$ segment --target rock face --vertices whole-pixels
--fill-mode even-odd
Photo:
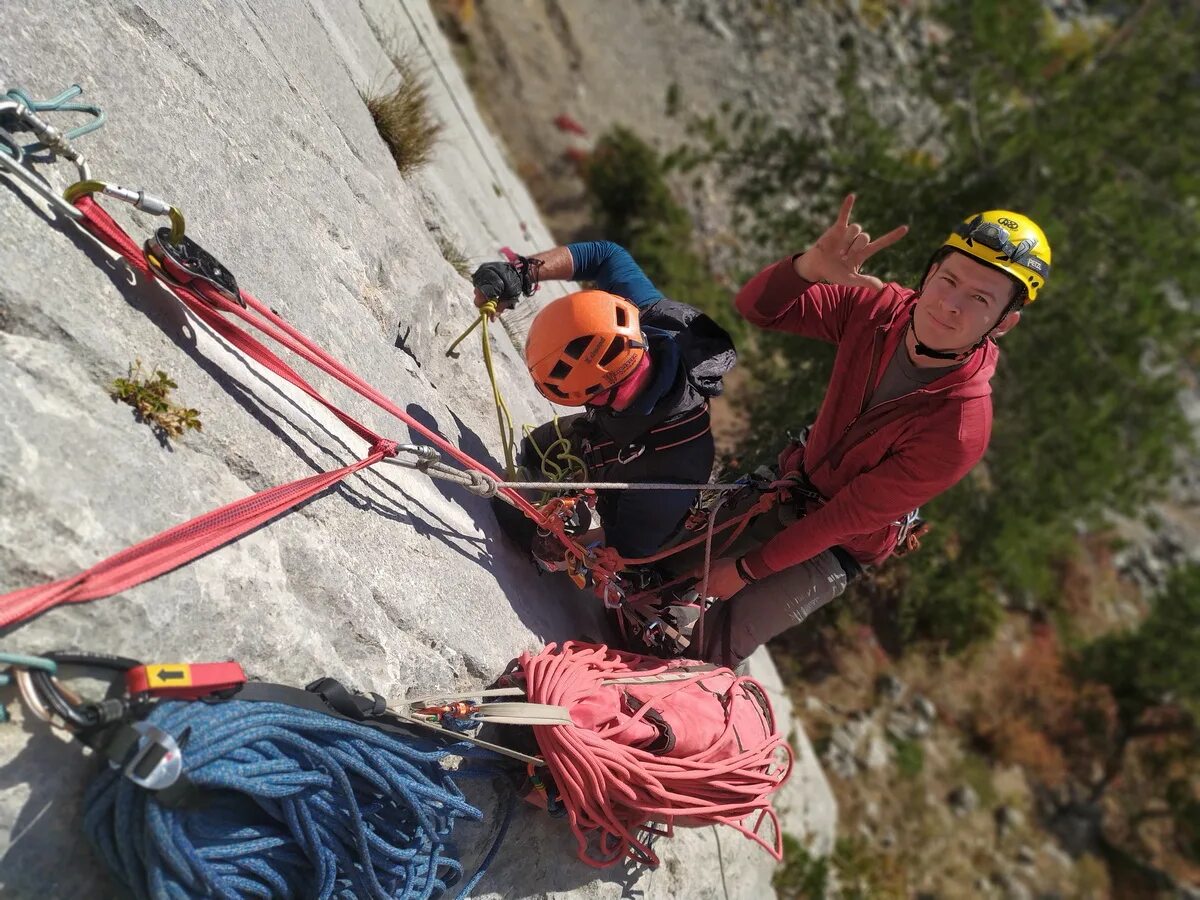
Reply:
[[[145,189],[183,207],[193,236],[234,271],[242,285],[417,418],[492,467],[500,467],[494,410],[475,340],[453,361],[442,351],[473,320],[469,286],[441,256],[434,233],[456,245],[472,263],[496,257],[502,244],[527,252],[553,244],[523,187],[488,134],[425,4],[376,1],[249,6],[224,0],[69,3],[39,0],[8,16],[0,37],[0,84],[49,98],[76,81],[110,116],[106,128],[79,141],[99,179]],[[229,347],[155,284],[144,283],[79,230],[0,177],[0,507],[0,593],[69,575],[166,528],[253,492],[361,459],[367,446],[328,413]],[[52,611],[3,636],[6,652],[80,648],[160,661],[239,659],[253,677],[298,685],[324,673],[394,697],[489,682],[519,651],[580,634],[603,634],[597,604],[554,578],[540,578],[503,537],[485,500],[406,470],[378,465],[243,539],[172,573],[113,597]],[[96,765],[74,746],[22,714],[5,687],[16,721],[0,727],[0,892],[13,897],[110,896],[113,888],[81,836],[79,798]],[[689,831],[672,843],[658,872],[598,873],[575,861],[569,831],[526,810],[476,896],[616,897],[633,888],[647,897],[764,896],[772,861],[733,832]],[[394,40],[425,74],[436,113],[446,126],[432,163],[413,176],[400,176],[359,95],[391,71],[380,37]],[[178,403],[198,409],[205,428],[166,448],[106,391],[136,358],[174,378]],[[787,791],[785,829],[829,847],[836,813],[823,774],[807,750]],[[536,424],[552,412],[528,385],[512,338],[493,328],[497,366],[515,420]],[[299,366],[320,390],[373,429],[402,443],[419,437],[329,379]],[[105,205],[140,242],[159,222],[109,200]],[[73,179],[70,166],[38,165],[59,190]],[[556,297],[567,286],[550,286],[538,298]]]
[[[907,142],[925,143],[939,121],[933,104],[906,86],[903,76],[939,37],[920,4],[782,3],[771,0],[605,0],[601,2],[545,2],[521,4],[517,15],[507,3],[476,3],[471,21],[455,26],[476,63],[477,91],[488,98],[488,110],[560,233],[580,233],[592,225],[570,151],[585,145],[613,125],[625,125],[665,152],[687,141],[689,120],[714,116],[727,121],[729,110],[768,115],[774,124],[806,130],[827,144],[835,141],[826,117],[841,106],[837,77],[852,50],[862,62],[856,77],[878,118]],[[729,186],[709,171],[679,197],[687,205],[708,260],[720,270],[732,270]],[[589,136],[563,135],[553,122],[557,113],[565,113],[586,127]],[[804,197],[789,197],[781,202],[808,203]]]

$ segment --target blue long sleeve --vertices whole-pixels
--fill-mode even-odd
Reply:
[[[627,299],[643,310],[664,297],[626,250],[618,244],[608,241],[591,241],[568,244],[567,248],[571,254],[574,264],[574,279],[594,281],[600,289]]]

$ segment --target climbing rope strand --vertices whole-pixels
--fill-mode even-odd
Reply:
[[[522,490],[540,490],[550,492],[562,492],[583,490],[658,491],[704,491],[727,492],[742,489],[747,485],[733,483],[687,484],[659,482],[521,482],[504,481],[497,484],[501,487]]]
[[[444,354],[448,357],[454,356],[457,347],[477,328],[481,328],[482,357],[492,390],[494,403],[496,407],[500,439],[505,457],[506,469],[506,476],[511,479],[515,473],[515,429],[510,412],[504,399],[496,377],[490,342],[488,326],[489,319],[499,311],[497,301],[493,299],[481,306],[476,320],[461,334],[454,340]]]
[[[550,493],[562,493],[589,490],[603,491],[608,490],[633,491],[639,490],[660,491],[713,491],[726,492],[745,488],[743,483],[685,484],[661,482],[561,482],[557,481],[533,482],[507,481],[492,478],[489,473],[478,470],[466,470],[456,469],[443,463],[430,463],[399,457],[389,457],[385,461],[389,464],[421,471],[433,478],[456,482],[465,487],[478,486],[477,491],[484,496],[491,496],[501,489],[539,491]]]
[[[222,295],[216,288],[204,283],[196,283],[195,291],[181,285],[166,283],[169,288],[191,309],[235,342],[239,349],[297,386],[324,405],[367,440],[377,442],[380,438],[320,395],[314,388],[259,341],[216,313],[223,312],[237,317],[392,415],[463,466],[482,472],[498,482],[500,478],[438,433],[419,422],[379,391],[346,367],[247,291],[240,291],[246,308]],[[81,197],[76,203],[84,213],[84,224],[136,268],[148,276],[153,275],[139,248],[114,220],[89,197]],[[509,492],[515,504],[537,519],[537,510],[514,491]]]
[[[727,498],[728,494],[721,494],[709,514],[709,519],[705,537],[705,550],[703,570],[698,589],[698,595],[700,606],[700,614],[697,620],[695,632],[695,644],[701,653],[704,648],[704,622],[706,610],[705,605],[708,595],[707,591],[711,569],[712,553],[712,548],[717,512]]]
[[[510,412],[503,398],[495,372],[489,337],[487,306],[495,306],[492,300],[480,313],[482,350],[485,366],[493,393],[493,399],[496,406],[500,438],[505,458],[506,467],[505,472],[507,478],[513,478],[515,474],[515,430]]]
[[[60,580],[23,589],[0,596],[0,628],[22,621],[60,604],[82,602],[108,596],[149,580],[214,550],[338,483],[351,474],[378,462],[384,456],[382,450],[344,468],[311,476],[246,497],[181,524],[112,555],[88,570]]]
[[[569,438],[563,434],[560,419],[555,415],[552,420],[556,437],[544,451],[538,446],[533,436],[535,429],[527,428],[525,436],[539,460],[539,467],[544,477],[550,481],[586,481],[588,477],[588,467],[583,458],[573,452],[573,446]]]

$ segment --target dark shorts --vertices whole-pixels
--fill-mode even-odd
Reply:
[[[720,665],[735,666],[768,641],[803,622],[818,610],[842,594],[863,569],[844,549],[835,547],[795,566],[769,576],[744,588],[728,601],[714,605],[706,615],[700,632],[693,631],[693,639],[702,638],[699,657]],[[780,504],[753,520],[731,545],[722,549],[721,533],[714,534],[713,556],[736,557],[762,545],[795,521],[799,514],[791,505]],[[704,549],[701,544],[670,559],[670,574],[677,575],[703,567]],[[718,523],[743,513],[753,505],[759,495],[748,492],[732,499],[718,514]]]

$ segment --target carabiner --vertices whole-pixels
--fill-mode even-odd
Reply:
[[[0,127],[0,169],[40,196],[58,211],[78,222],[83,215],[71,204],[58,195],[45,180],[28,168],[26,162],[27,153],[44,148],[72,162],[77,168],[79,182],[90,179],[90,169],[84,155],[73,146],[71,138],[80,136],[101,126],[104,120],[104,113],[97,107],[79,104],[67,104],[66,101],[82,92],[78,85],[73,85],[57,97],[47,101],[34,101],[19,89],[11,89],[0,102],[0,117],[9,117],[17,123],[7,123],[8,127]],[[49,124],[36,113],[40,111],[69,111],[86,112],[94,116],[94,121],[63,133]],[[33,144],[19,145],[13,131],[31,131],[37,139]]]
[[[83,215],[74,205],[66,200],[50,187],[48,183],[25,166],[23,152],[13,156],[0,151],[0,171],[9,175],[39,196],[58,211],[75,221],[81,220]],[[72,160],[76,165],[81,181],[90,178],[89,169],[81,157]],[[3,131],[3,141],[10,146],[16,147],[15,139],[9,132]]]
[[[616,462],[623,464],[627,464],[633,461],[642,455],[645,451],[645,444],[632,447],[625,447],[618,451],[616,457]],[[628,456],[624,455],[629,452]]]

